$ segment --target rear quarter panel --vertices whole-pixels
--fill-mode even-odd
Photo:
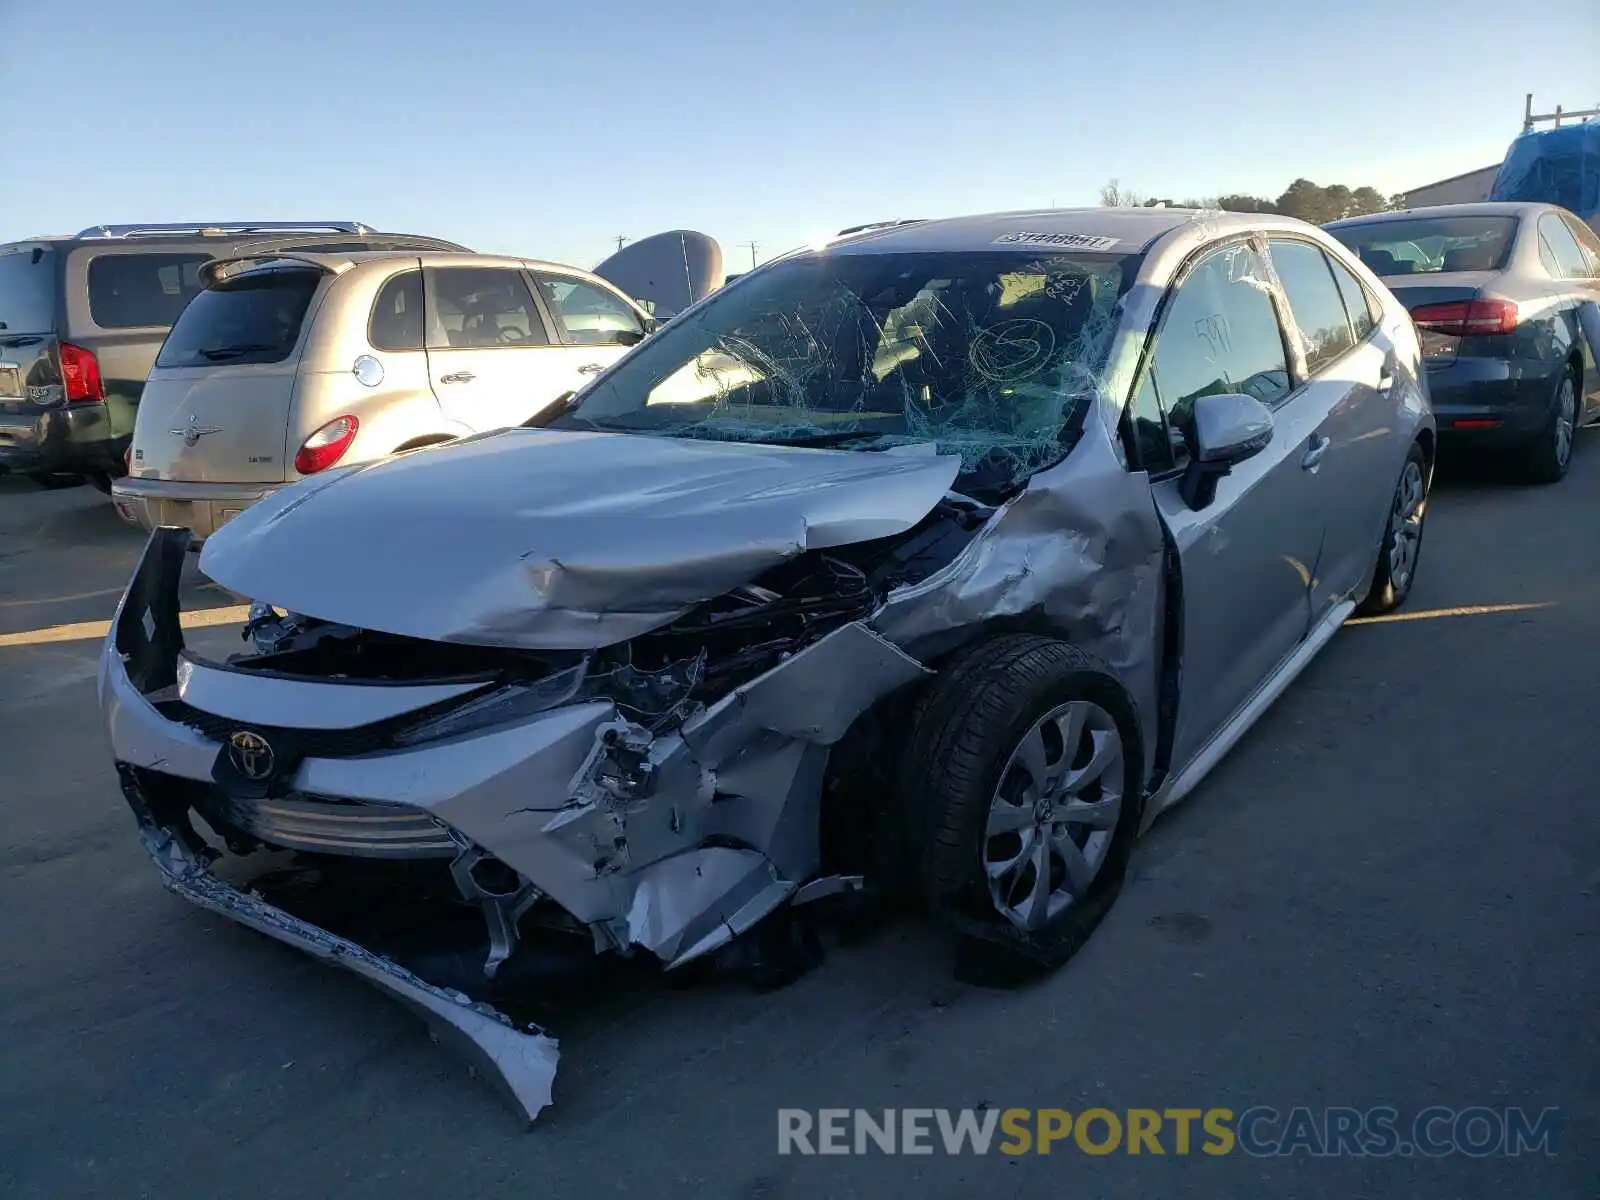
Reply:
[[[357,438],[340,462],[353,463],[380,458],[417,439],[465,436],[472,431],[443,415],[431,388],[426,350],[390,351],[374,349],[368,338],[369,321],[376,295],[392,276],[419,267],[416,258],[400,258],[360,264],[330,282],[307,337],[290,422],[287,451],[290,461],[304,440],[330,421],[349,414],[359,421]],[[378,361],[384,374],[377,386],[365,386],[354,374],[355,361],[364,355]]]

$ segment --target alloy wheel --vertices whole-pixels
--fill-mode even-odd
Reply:
[[[1554,433],[1556,462],[1562,469],[1566,466],[1572,451],[1576,419],[1576,398],[1571,376],[1567,375],[1558,392]]]
[[[1022,931],[1037,931],[1087,893],[1107,858],[1122,811],[1125,773],[1123,744],[1113,717],[1094,702],[1074,701],[1056,706],[1035,721],[1010,754],[992,799],[984,835],[982,858],[991,901],[999,914]]]
[[[1426,501],[1422,467],[1414,458],[1407,461],[1395,493],[1391,518],[1392,537],[1388,563],[1390,583],[1397,594],[1403,594],[1409,587],[1419,552]]]

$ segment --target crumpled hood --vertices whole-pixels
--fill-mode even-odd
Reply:
[[[951,488],[961,460],[912,448],[910,453],[842,451],[600,433],[509,430],[310,478],[248,509],[205,542],[201,571],[233,592],[297,613],[384,632],[433,640],[524,648],[593,648],[626,640],[663,624],[801,552],[890,536],[915,526]]]

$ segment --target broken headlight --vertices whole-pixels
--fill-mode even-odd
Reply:
[[[405,746],[452,737],[499,725],[511,723],[564,704],[576,698],[586,681],[589,663],[585,660],[573,667],[554,673],[535,682],[506,685],[443,713],[425,719],[396,733],[392,738],[394,745]]]

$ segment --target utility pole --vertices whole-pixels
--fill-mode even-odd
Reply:
[[[626,235],[617,235],[614,240],[616,241],[617,251],[620,252],[626,242],[630,240]]]
[[[746,247],[750,250],[751,256],[751,264],[753,270],[757,265],[757,253],[759,244],[753,241],[741,244],[741,247]]]

